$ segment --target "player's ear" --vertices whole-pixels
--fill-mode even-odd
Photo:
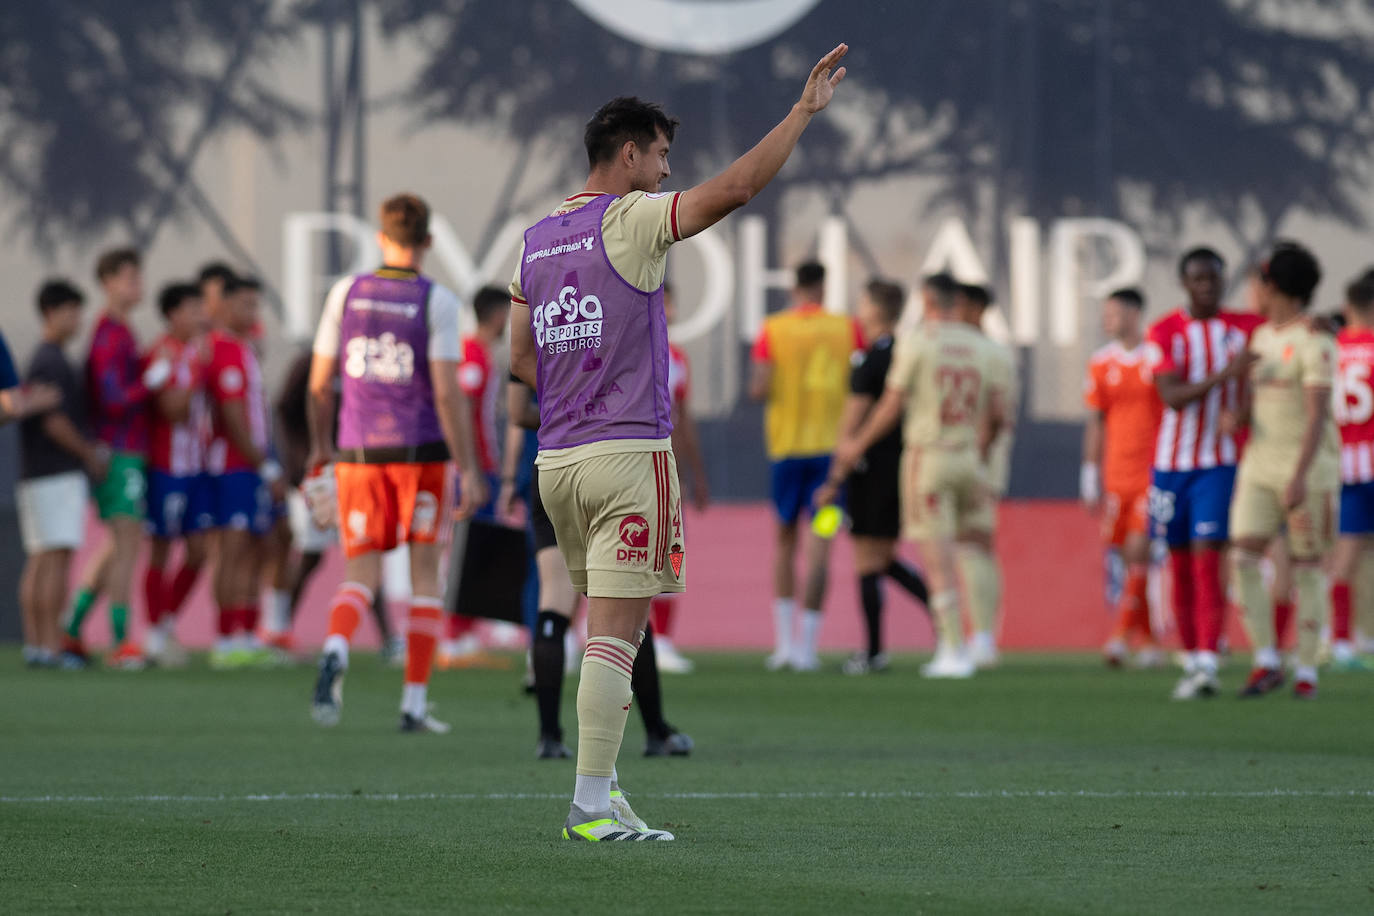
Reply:
[[[621,152],[621,158],[623,163],[628,167],[633,167],[639,157],[642,153],[637,142],[633,139],[629,139],[622,145]]]

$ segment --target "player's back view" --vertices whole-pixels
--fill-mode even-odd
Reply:
[[[335,595],[315,692],[313,716],[322,725],[337,723],[350,639],[380,582],[382,554],[402,543],[409,543],[413,596],[409,616],[401,725],[403,731],[448,730],[428,715],[427,686],[442,624],[438,569],[450,500],[450,456],[461,464],[461,515],[485,502],[487,489],[474,453],[470,408],[457,380],[457,367],[461,357],[457,296],[418,272],[429,243],[428,206],[416,196],[402,194],[383,202],[379,238],[385,264],[379,271],[343,279],[330,291],[315,342],[310,381],[311,402],[312,470],[334,460],[335,374],[341,371],[337,464],[338,516],[346,562],[346,580]]]

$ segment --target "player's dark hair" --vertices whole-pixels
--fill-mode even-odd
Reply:
[[[1291,241],[1282,241],[1277,243],[1269,256],[1261,265],[1261,275],[1265,281],[1285,295],[1299,300],[1304,308],[1309,304],[1313,293],[1321,278],[1321,271],[1319,263],[1311,251],[1299,243]]]
[[[39,314],[45,316],[50,312],[60,307],[72,304],[79,306],[84,304],[85,298],[81,291],[66,279],[54,278],[44,282],[37,294],[36,303]]]
[[[1354,279],[1347,285],[1345,293],[1347,303],[1357,310],[1364,312],[1374,306],[1374,269],[1370,269]]]
[[[129,265],[140,268],[142,260],[140,253],[132,247],[122,247],[104,251],[97,260],[95,274],[97,281],[101,282],[118,273],[125,267]]]
[[[426,202],[415,194],[402,193],[390,197],[380,205],[380,223],[382,234],[393,243],[404,248],[417,248],[425,244],[430,237],[429,228],[430,210]]]
[[[953,307],[955,296],[959,288],[958,282],[947,272],[943,271],[926,276],[923,280],[922,286],[933,294],[937,300],[940,307],[946,309]]]
[[[587,124],[584,131],[584,142],[590,167],[613,161],[626,142],[634,141],[641,150],[647,150],[661,133],[671,144],[680,121],[667,115],[659,104],[644,101],[636,97],[616,97],[601,107]]]
[[[508,310],[511,302],[509,291],[493,285],[488,285],[480,288],[474,296],[472,303],[476,318],[479,323],[485,322],[487,318],[499,310]]]
[[[1204,260],[1214,262],[1224,271],[1226,261],[1212,248],[1205,246],[1199,246],[1188,250],[1181,257],[1178,264],[1178,271],[1180,278],[1184,275],[1188,265],[1194,261]]]
[[[164,318],[169,317],[172,313],[191,300],[200,298],[201,294],[199,285],[187,282],[176,282],[165,286],[160,292],[158,298],[159,309]]]
[[[237,275],[232,282],[232,283],[226,286],[226,292],[232,291],[236,292],[241,290],[260,291],[262,288],[262,283],[257,277],[250,275]]]
[[[236,277],[235,272],[226,264],[222,262],[209,262],[200,269],[197,280],[203,291],[205,284],[213,280],[217,280],[226,285],[230,284]]]
[[[906,293],[903,287],[897,283],[881,278],[873,278],[866,286],[866,292],[870,299],[878,308],[887,322],[894,325],[899,321],[905,305]]]
[[[1138,311],[1142,311],[1146,302],[1143,294],[1137,287],[1123,287],[1110,293],[1108,299],[1120,302]]]
[[[959,283],[958,288],[959,294],[980,308],[987,308],[995,300],[991,291],[986,285],[969,283]]]
[[[826,273],[825,267],[817,261],[811,260],[802,263],[795,269],[795,286],[799,289],[820,289],[824,284]]]

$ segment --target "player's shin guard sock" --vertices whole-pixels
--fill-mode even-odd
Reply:
[[[1125,625],[1124,636],[1138,631],[1146,641],[1153,642],[1153,637],[1149,611],[1148,586],[1148,567],[1143,564],[1137,564],[1129,567],[1123,588],[1119,608],[1119,617]]]
[[[1198,639],[1194,613],[1195,608],[1194,573],[1191,553],[1187,547],[1170,548],[1169,559],[1174,615],[1184,651],[1192,652],[1197,649]]]
[[[650,618],[653,631],[663,638],[670,638],[672,622],[676,601],[668,597],[661,596],[652,600]]]
[[[249,636],[255,635],[260,625],[261,613],[259,605],[255,603],[253,604],[244,606],[240,611],[240,626],[243,633]]]
[[[970,547],[960,551],[958,557],[959,572],[967,590],[969,609],[974,631],[978,633],[995,634],[997,630],[997,616],[1001,598],[1001,575],[995,557],[988,551],[980,547]]]
[[[1221,575],[1221,552],[1217,549],[1209,548],[1194,552],[1193,560],[1197,637],[1199,650],[1212,653],[1217,653],[1222,631],[1226,604]]]
[[[456,641],[471,632],[476,626],[476,618],[461,614],[453,614],[447,618],[444,638],[449,641]]]
[[[1351,590],[1348,582],[1337,582],[1332,585],[1330,598],[1332,611],[1331,621],[1332,631],[1332,641],[1337,642],[1349,642],[1351,638]]]
[[[652,629],[650,626],[645,632],[634,661],[631,685],[647,735],[665,739],[670,731],[663,715],[661,688]]]
[[[959,651],[963,644],[961,624],[959,613],[959,595],[956,589],[934,594],[931,598],[930,607],[934,618],[939,650]]]
[[[402,711],[418,719],[423,719],[427,713],[427,687],[431,673],[435,652],[443,626],[443,606],[439,598],[416,596],[411,601],[406,635],[407,649]]]
[[[1298,667],[1315,668],[1318,658],[1321,629],[1324,621],[1328,620],[1330,612],[1329,598],[1322,571],[1318,565],[1295,562],[1293,574],[1296,594],[1296,614],[1298,637]]]
[[[773,603],[773,609],[775,629],[775,650],[778,655],[787,656],[791,650],[793,630],[793,621],[795,610],[795,600],[790,598],[776,598]]]
[[[128,606],[122,603],[116,604],[111,603],[110,608],[111,629],[114,642],[117,646],[124,643],[127,637],[128,621]]]
[[[167,611],[164,581],[162,570],[150,565],[146,570],[143,581],[143,588],[145,605],[149,626],[157,626]]]
[[[1255,667],[1276,667],[1273,663],[1276,657],[1273,618],[1270,596],[1264,582],[1260,565],[1262,557],[1249,551],[1235,550],[1232,555],[1233,583],[1243,609],[1243,617],[1248,636],[1255,653]]]
[[[637,650],[635,646],[616,637],[595,636],[588,639],[583,659],[577,699],[578,729],[577,781],[573,802],[586,812],[602,812],[610,809],[609,791],[632,697],[631,682]]]
[[[164,576],[164,591],[163,604],[166,614],[175,615],[181,608],[194,585],[201,569],[183,565],[169,580]]]
[[[363,615],[371,604],[373,596],[371,589],[356,582],[344,582],[335,596],[330,612],[328,633],[324,646],[324,651],[337,653],[345,667],[347,666],[349,644]]]
[[[553,611],[544,610],[539,612],[531,646],[531,657],[534,679],[534,688],[538,710],[541,736],[561,738],[560,710],[566,658],[565,637],[570,622],[568,618]]]
[[[1282,648],[1290,643],[1295,606],[1291,600],[1274,602],[1274,611],[1275,648]]]
[[[928,607],[930,598],[927,583],[916,569],[899,559],[894,559],[885,570],[886,575],[907,591],[919,602]]]
[[[81,625],[95,603],[96,599],[96,592],[89,588],[82,588],[77,593],[73,601],[65,627],[66,635],[73,639],[79,639]]]
[[[815,609],[806,609],[803,613],[800,631],[800,648],[803,659],[808,661],[815,658],[818,650],[819,635],[824,618],[823,612]]]
[[[879,655],[882,651],[882,622],[883,598],[879,573],[870,573],[861,576],[859,581],[861,602],[867,632],[868,654],[870,658]]]
[[[271,595],[265,629],[269,632],[275,634],[285,633],[291,629],[291,620],[290,616],[291,604],[291,595],[289,590],[283,589],[274,589]]]

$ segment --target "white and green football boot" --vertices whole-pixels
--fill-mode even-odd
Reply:
[[[666,831],[647,828],[637,829],[618,820],[613,810],[600,813],[587,813],[573,804],[562,832],[562,838],[592,842],[631,841],[670,841],[675,839],[673,834]]]

